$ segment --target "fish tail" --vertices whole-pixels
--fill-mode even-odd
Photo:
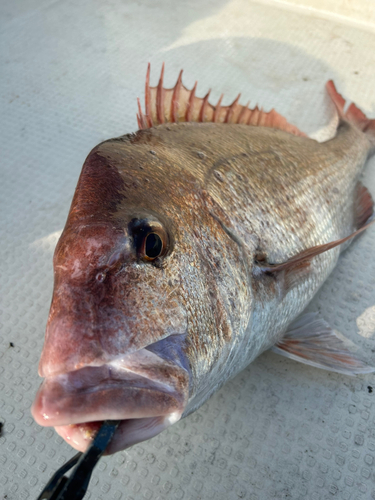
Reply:
[[[352,102],[345,112],[344,109],[346,102],[342,95],[337,92],[334,82],[331,80],[327,82],[326,87],[327,91],[335,106],[340,119],[351,123],[364,133],[368,139],[370,144],[370,154],[375,154],[375,120],[367,118],[365,114]]]

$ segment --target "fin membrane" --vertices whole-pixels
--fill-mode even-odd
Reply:
[[[310,274],[311,259],[342,244],[359,235],[375,222],[372,218],[373,210],[371,195],[365,187],[361,185],[357,188],[361,194],[357,196],[357,222],[359,229],[347,237],[328,243],[311,247],[297,254],[286,261],[278,264],[272,264],[260,261],[256,262],[256,274],[258,275],[263,273],[271,275],[282,281],[282,298],[284,296]],[[365,219],[367,222],[363,225],[361,225]]]
[[[352,102],[346,111],[344,109],[346,102],[342,95],[338,93],[336,88],[332,80],[327,82],[326,87],[328,93],[335,106],[339,116],[342,119],[348,121],[353,124],[367,135],[374,148],[375,148],[375,119],[368,119],[364,113]]]
[[[356,224],[357,228],[361,228],[365,226],[370,220],[373,216],[374,212],[374,202],[370,193],[366,187],[359,181],[357,184],[355,195],[355,208]]]
[[[264,111],[256,106],[252,109],[248,107],[249,103],[245,106],[239,104],[240,93],[230,106],[221,106],[223,94],[215,107],[208,102],[210,91],[202,98],[196,97],[197,81],[191,91],[182,84],[182,69],[180,72],[175,86],[170,89],[163,88],[164,70],[163,64],[158,85],[154,87],[150,87],[150,64],[148,64],[145,89],[145,113],[143,113],[138,98],[138,125],[140,129],[146,129],[164,123],[191,122],[206,122],[240,124],[277,128],[298,136],[307,136],[293,125],[287,122],[285,118],[273,109],[269,112]]]
[[[375,368],[369,366],[362,361],[348,349],[348,345],[353,343],[344,338],[339,338],[329,324],[323,320],[318,318],[317,313],[307,313],[290,325],[283,339],[276,344],[272,349],[276,353],[281,354],[291,359],[316,367],[348,375],[364,374],[368,373],[375,372]]]
[[[357,236],[375,222],[375,220],[372,220],[361,227],[356,231],[347,237],[328,243],[309,248],[303,251],[284,262],[279,264],[261,264],[257,267],[263,272],[274,273],[284,271],[288,274],[298,271],[299,273],[303,267],[307,268],[312,258],[338,246]],[[367,207],[368,201],[363,204]],[[368,208],[366,208],[367,212],[363,217],[368,214]],[[367,194],[365,194],[363,198],[367,198]],[[292,280],[292,276],[288,277]],[[371,195],[367,192],[370,197]]]

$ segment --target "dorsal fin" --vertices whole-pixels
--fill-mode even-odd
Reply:
[[[150,64],[148,64],[145,89],[145,115],[143,112],[138,98],[138,113],[137,117],[139,129],[144,129],[164,123],[191,122],[207,122],[239,124],[277,128],[298,136],[307,136],[293,125],[287,122],[285,118],[274,110],[266,112],[256,106],[252,109],[248,107],[249,103],[244,106],[239,103],[240,93],[230,106],[221,106],[222,95],[215,107],[208,100],[210,91],[203,99],[195,96],[197,81],[191,91],[182,84],[182,69],[180,72],[175,86],[170,89],[163,88],[164,68],[163,64],[158,85],[154,87],[150,87]]]

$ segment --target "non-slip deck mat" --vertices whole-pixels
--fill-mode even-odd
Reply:
[[[223,91],[229,103],[241,91],[244,102],[259,103],[269,110],[273,107],[306,132],[323,132],[331,113],[323,84],[332,77],[342,95],[358,104],[370,117],[375,117],[375,34],[371,27],[291,9],[279,3],[238,0],[185,1],[161,0],[129,1],[95,1],[20,0],[1,3],[0,51],[1,153],[0,201],[1,205],[0,406],[0,500],[35,499],[52,473],[75,452],[51,430],[34,424],[29,409],[40,381],[36,372],[52,290],[52,252],[64,224],[81,166],[90,149],[102,140],[136,130],[136,96],[143,97],[147,61],[152,63],[152,84],[157,81],[162,61],[166,63],[166,85],[173,85],[181,67],[187,87],[199,80],[197,95],[203,96],[211,86],[213,103]],[[154,439],[102,460],[94,473],[87,498],[108,500],[207,499],[375,500],[375,375],[347,377],[308,367],[266,352],[195,413]],[[375,364],[375,228],[371,228],[348,249],[310,307],[357,344],[367,362]],[[375,196],[375,160],[370,161],[363,181]]]

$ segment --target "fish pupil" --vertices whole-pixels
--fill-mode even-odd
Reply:
[[[152,259],[153,259],[157,257],[161,254],[163,245],[162,246],[162,241],[160,237],[155,233],[151,233],[147,236],[145,244],[145,252],[146,256]]]

